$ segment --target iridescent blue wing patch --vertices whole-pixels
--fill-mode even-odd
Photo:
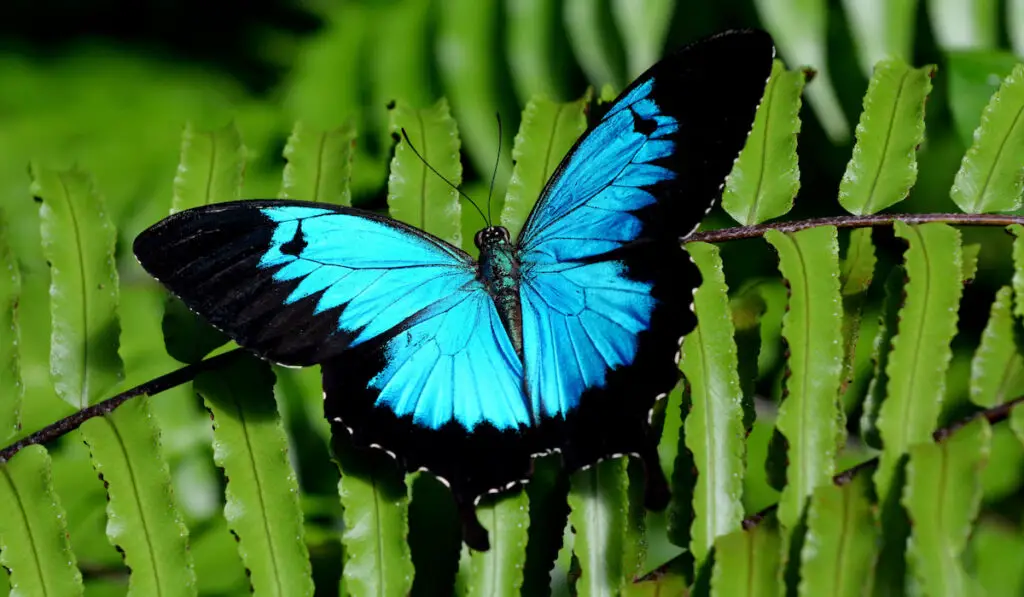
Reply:
[[[749,132],[771,68],[773,50],[770,38],[762,32],[732,32],[701,41],[663,60],[629,86],[569,152],[541,194],[518,239],[521,280],[523,346],[527,393],[533,410],[540,415],[540,441],[560,448],[570,470],[619,452],[642,455],[658,486],[649,488],[648,502],[655,507],[667,499],[647,418],[656,400],[676,384],[679,342],[697,323],[690,309],[692,291],[700,282],[699,274],[680,246],[681,239],[693,231],[720,193],[721,186]]]
[[[476,264],[466,253],[409,226],[359,210],[291,201],[244,201],[217,204],[173,214],[137,237],[134,250],[143,267],[193,309],[240,344],[267,359],[287,365],[322,364],[326,394],[325,413],[330,421],[349,430],[359,446],[378,446],[396,455],[410,471],[426,466],[460,490],[459,499],[470,501],[488,490],[525,477],[530,453],[514,440],[531,421],[522,383],[522,366],[490,298],[476,276]],[[501,449],[502,455],[475,468],[459,459],[466,450],[482,454]]]

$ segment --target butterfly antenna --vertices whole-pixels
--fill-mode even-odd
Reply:
[[[444,176],[428,163],[424,157],[419,152],[412,143],[403,127],[401,130],[402,135],[409,147],[422,162],[426,167],[473,205],[486,223],[488,221],[484,213],[474,201],[453,183]]]
[[[496,112],[496,116],[498,128],[498,138],[497,155],[492,175],[487,203],[488,208],[487,213],[488,226],[491,226],[491,203],[497,171],[500,161],[502,141],[502,125],[499,111]]]

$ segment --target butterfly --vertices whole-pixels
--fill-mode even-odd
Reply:
[[[677,383],[681,340],[697,323],[690,306],[701,276],[680,245],[708,212],[748,135],[771,70],[774,50],[770,37],[761,31],[732,31],[699,41],[662,60],[630,84],[577,142],[551,176],[516,240],[503,227],[487,225],[474,236],[480,259],[425,232],[395,220],[358,209],[291,200],[249,200],[220,203],[174,213],[141,233],[133,244],[140,264],[193,310],[257,356],[288,366],[321,366],[325,413],[335,435],[346,434],[355,446],[384,449],[408,472],[427,469],[449,486],[463,516],[463,538],[472,549],[487,550],[489,538],[474,514],[478,499],[528,481],[534,455],[559,451],[566,470],[574,471],[615,455],[631,454],[644,460],[647,479],[645,505],[656,510],[668,504],[669,489],[659,464],[650,418],[653,406]]]

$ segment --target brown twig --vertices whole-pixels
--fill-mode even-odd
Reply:
[[[684,242],[701,242],[716,243],[734,240],[755,238],[763,236],[767,230],[775,230],[786,233],[814,227],[830,225],[840,228],[852,228],[882,226],[891,226],[896,220],[911,224],[940,222],[964,226],[1008,226],[1014,224],[1024,225],[1024,217],[996,214],[928,213],[920,214],[884,214],[864,216],[844,216],[820,218],[776,223],[759,224],[754,226],[734,227],[695,233],[685,238]]]
[[[191,381],[202,372],[216,367],[240,353],[243,349],[235,349],[203,361],[186,366],[151,380],[94,405],[87,407],[40,430],[0,450],[0,464],[7,462],[18,452],[27,446],[46,443],[54,440],[77,428],[91,418],[108,414],[130,398],[146,395],[154,395]]]

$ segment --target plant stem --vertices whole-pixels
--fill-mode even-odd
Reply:
[[[132,398],[145,395],[149,396],[157,394],[191,381],[200,373],[218,366],[244,351],[240,347],[211,358],[185,366],[118,394],[106,400],[85,408],[42,429],[0,450],[0,464],[7,462],[19,451],[28,446],[52,441],[76,429],[89,419],[108,414],[123,403]]]
[[[703,242],[716,243],[734,240],[762,237],[767,230],[775,230],[786,233],[814,227],[831,225],[840,228],[854,228],[880,226],[891,226],[896,220],[911,224],[941,222],[964,226],[1008,226],[1014,224],[1024,225],[1024,217],[996,214],[928,213],[920,214],[886,214],[862,216],[842,216],[774,223],[761,224],[753,226],[734,227],[695,233],[683,239],[683,242]]]

